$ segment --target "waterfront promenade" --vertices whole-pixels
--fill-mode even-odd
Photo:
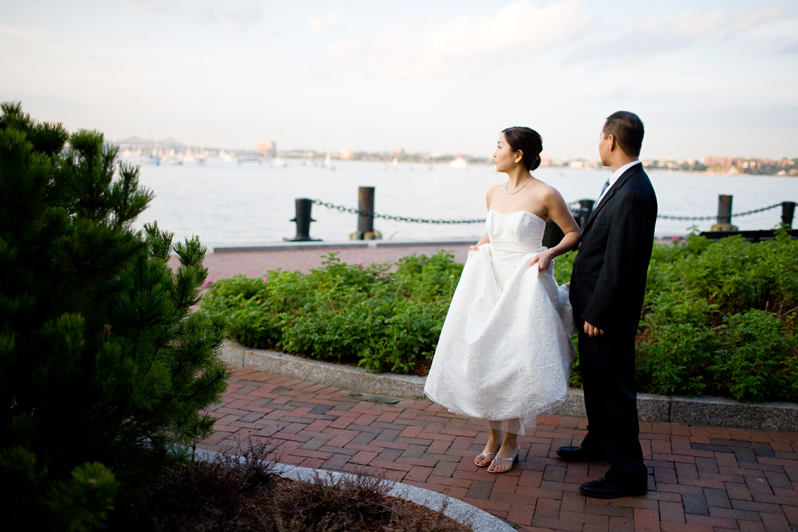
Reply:
[[[798,532],[798,433],[650,423],[641,424],[641,440],[649,473],[649,492],[647,496],[609,501],[585,498],[578,493],[580,483],[604,475],[606,463],[566,464],[553,453],[559,446],[577,444],[585,433],[586,419],[573,417],[541,416],[535,433],[520,438],[522,461],[509,473],[495,476],[473,465],[473,458],[482,449],[488,435],[483,425],[451,414],[444,409],[422,398],[405,398],[392,405],[352,396],[349,391],[242,368],[235,368],[222,402],[209,411],[216,421],[214,434],[197,445],[201,448],[226,452],[249,440],[274,444],[278,462],[308,467],[371,474],[446,494],[487,511],[524,531],[626,531],[639,530],[691,532],[754,531]],[[275,268],[306,271],[322,264],[322,256],[335,248],[209,253],[205,261],[211,281],[239,274],[255,277]],[[393,262],[408,254],[432,254],[443,248],[454,252],[456,260],[464,262],[468,244],[436,246],[420,245],[340,248],[339,259],[348,263]]]
[[[287,271],[299,270],[305,272],[312,268],[322,266],[323,256],[333,251],[339,251],[338,257],[342,262],[350,264],[394,263],[401,257],[409,255],[431,255],[443,249],[453,252],[456,260],[462,263],[466,260],[469,243],[445,244],[441,245],[429,244],[416,244],[367,247],[347,247],[350,243],[346,242],[339,246],[322,244],[326,247],[309,249],[299,245],[296,249],[282,249],[290,246],[276,246],[276,250],[246,251],[233,251],[210,253],[206,255],[204,263],[209,270],[208,281],[214,282],[220,279],[241,275],[252,277],[263,276],[267,270],[280,269]],[[169,264],[177,267],[177,258],[173,256]]]
[[[542,416],[533,434],[519,438],[522,460],[507,474],[493,475],[473,465],[473,459],[483,447],[488,433],[482,424],[454,415],[427,400],[409,397],[391,405],[352,396],[349,391],[242,368],[235,368],[222,402],[209,411],[216,421],[214,434],[197,445],[201,448],[225,452],[251,441],[276,445],[276,461],[299,466],[374,475],[443,493],[481,508],[524,531],[637,531],[694,532],[759,531],[798,532],[798,433],[665,424],[641,423],[641,441],[649,474],[649,493],[645,496],[608,501],[583,497],[577,490],[582,482],[601,477],[609,466],[602,462],[568,464],[555,457],[558,446],[577,444],[585,434],[586,420],[574,417]]]

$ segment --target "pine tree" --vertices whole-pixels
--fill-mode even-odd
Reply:
[[[214,420],[200,412],[222,396],[228,372],[216,356],[223,337],[223,323],[189,312],[208,273],[202,264],[206,250],[196,237],[172,246],[172,234],[148,224],[143,233],[132,230],[132,223],[154,196],[138,183],[138,168],[117,161],[117,148],[105,143],[101,132],[81,130],[70,135],[60,124],[37,123],[16,104],[3,103],[0,121],[0,396],[5,406],[0,409],[0,485],[7,488],[0,504],[5,524],[13,529],[90,530],[107,521],[125,500],[128,504],[141,483],[174,457],[174,449],[209,434]],[[181,263],[174,274],[167,263],[173,249]]]

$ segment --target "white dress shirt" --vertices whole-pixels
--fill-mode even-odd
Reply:
[[[641,164],[641,161],[635,160],[621,167],[613,173],[609,179],[610,183],[608,187],[604,191],[598,199],[594,205],[594,209],[602,200],[624,172],[633,166],[637,164]]]

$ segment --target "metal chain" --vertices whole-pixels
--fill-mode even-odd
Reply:
[[[685,221],[695,221],[716,220],[718,215],[708,216],[681,216],[657,215],[657,218],[668,220]],[[730,217],[738,217],[750,215],[770,210],[782,206],[781,202],[769,206],[744,212],[740,213],[732,213]]]
[[[335,209],[341,212],[346,212],[366,216],[371,216],[382,219],[415,223],[440,224],[465,224],[484,223],[486,219],[454,220],[439,220],[416,218],[380,214],[353,208],[349,208],[339,205],[335,205],[329,202],[323,202],[319,200],[312,200],[314,204],[326,207],[330,209]]]
[[[344,212],[377,218],[414,223],[441,224],[467,224],[484,223],[486,219],[442,220],[415,218],[380,214],[354,208],[348,208],[342,205],[337,205],[319,200],[312,200],[313,204]],[[683,221],[696,221],[715,220],[718,216],[683,216],[657,215],[657,218],[668,220]],[[769,206],[741,213],[734,213],[730,216],[735,217],[745,216],[762,212],[776,208],[782,205],[782,203],[778,203]],[[585,211],[579,208],[575,209],[571,208],[570,211],[574,216],[581,214]],[[571,207],[579,203],[579,200],[566,204]]]

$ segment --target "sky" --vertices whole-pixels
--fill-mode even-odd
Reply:
[[[598,136],[605,117],[618,109],[636,112],[646,124],[642,158],[701,158],[705,156],[798,157],[798,2],[783,0],[726,0],[650,2],[619,0],[492,1],[450,0],[357,1],[165,0],[0,0],[0,101],[22,101],[23,109],[39,120],[62,122],[69,130],[98,129],[111,141],[135,135],[149,139],[173,138],[190,145],[253,150],[258,140],[276,140],[279,149],[311,149],[323,152],[350,149],[381,151],[401,146],[407,151],[490,156],[501,129],[522,124],[538,130],[544,138],[544,153],[552,158],[596,156]]]

